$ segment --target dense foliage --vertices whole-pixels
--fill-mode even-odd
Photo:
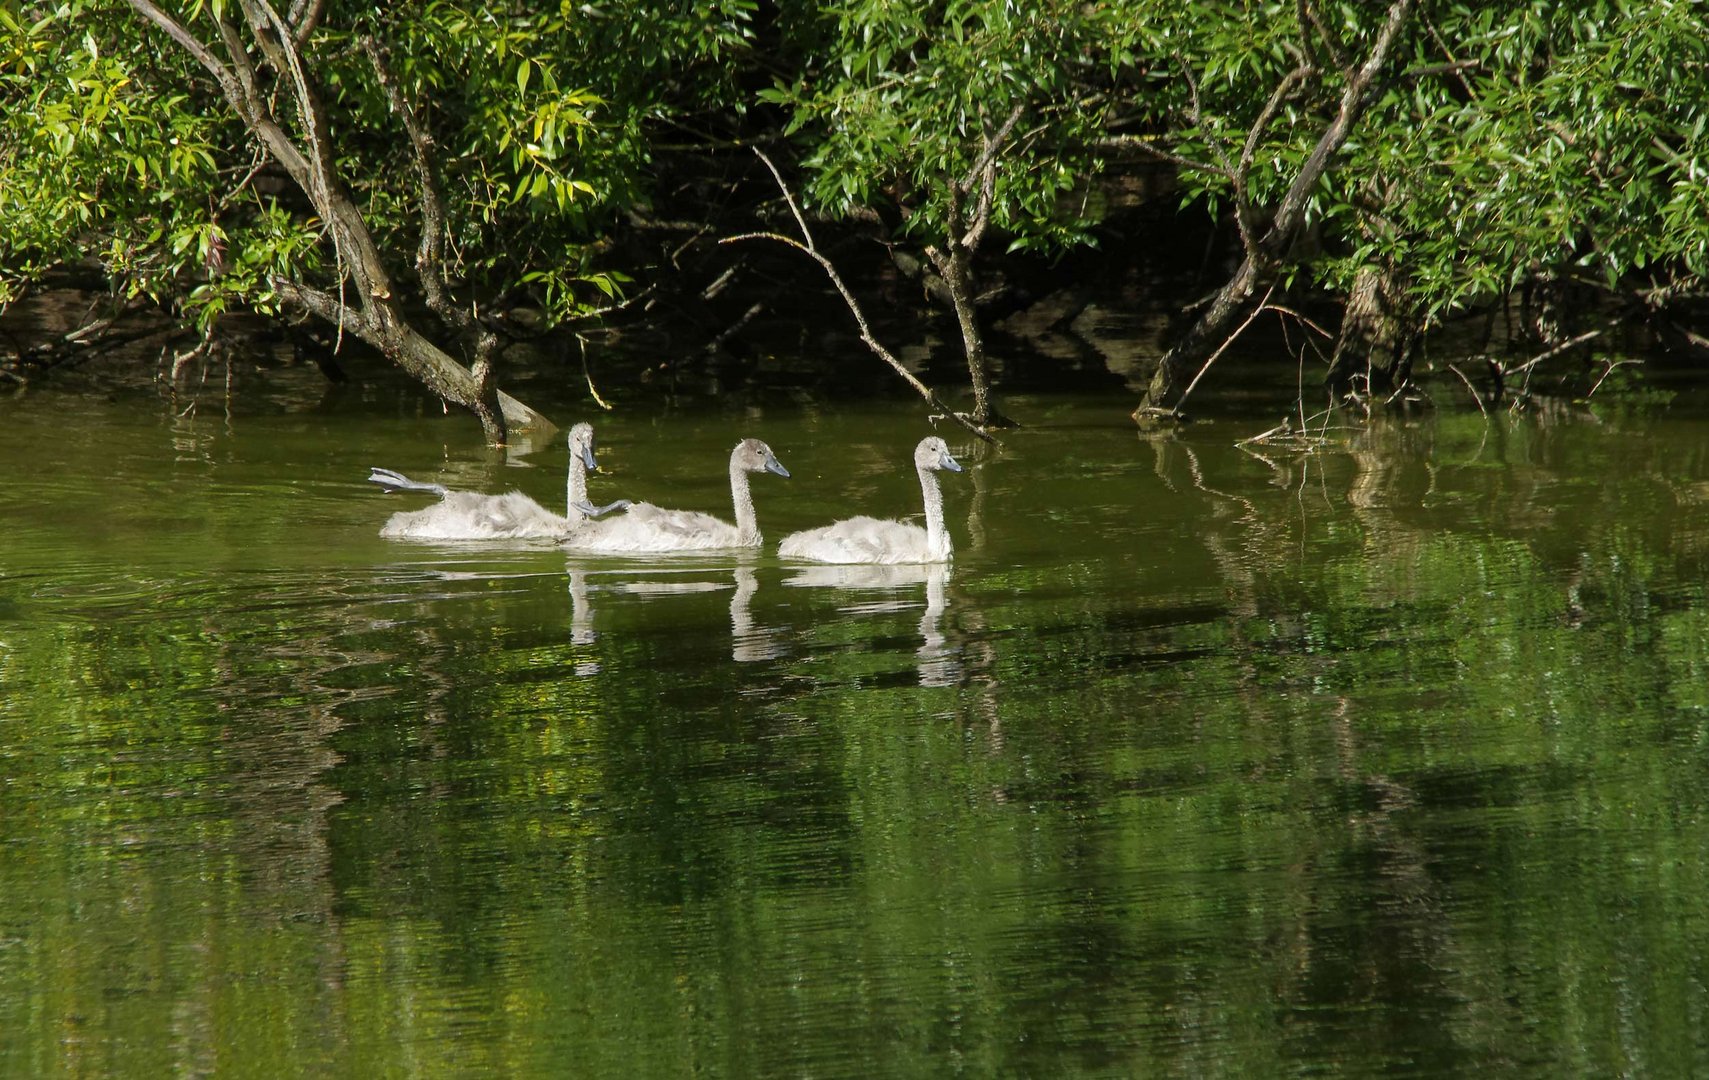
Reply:
[[[977,270],[1020,252],[1052,256],[1111,241],[1104,193],[1138,171],[1174,170],[1181,214],[1221,222],[1248,257],[1224,295],[1224,321],[1272,286],[1350,297],[1373,275],[1396,309],[1391,333],[1414,335],[1538,285],[1584,289],[1691,326],[1677,308],[1709,271],[1709,103],[1703,6],[1687,1],[1467,5],[1446,0],[1393,0],[1386,8],[1351,0],[1041,2],[836,0],[774,7],[749,0],[684,5],[657,0],[551,5],[295,3],[278,16],[264,3],[70,1],[0,8],[0,304],[12,302],[57,268],[97,263],[118,296],[147,297],[208,330],[226,310],[283,311],[303,287],[334,294],[353,282],[338,232],[214,79],[187,39],[252,67],[275,120],[348,191],[394,280],[431,302],[437,285],[492,329],[514,331],[508,312],[525,307],[531,328],[594,316],[655,283],[659,249],[628,242],[665,216],[738,232],[732,211],[777,195],[760,169],[744,199],[709,174],[756,145],[769,147],[810,210],[919,253],[932,292],[961,315],[976,388],[983,362],[972,308]],[[1224,325],[1206,321],[1203,348],[1216,344]],[[271,17],[286,30],[244,36]]]

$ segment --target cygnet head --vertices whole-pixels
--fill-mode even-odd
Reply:
[[[770,448],[762,441],[752,438],[747,438],[740,442],[732,452],[731,461],[732,468],[748,472],[767,471],[786,478],[791,474],[777,459]]]
[[[961,466],[951,455],[948,447],[942,438],[935,436],[928,436],[918,444],[914,456],[916,468],[937,470],[942,469],[957,472],[963,471]]]
[[[594,452],[594,436],[592,426],[584,421],[573,425],[568,434],[568,446],[572,457],[580,456],[586,468],[590,470],[597,470]]]

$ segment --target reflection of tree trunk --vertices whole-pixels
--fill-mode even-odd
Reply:
[[[1412,355],[1410,322],[1404,315],[1404,282],[1401,274],[1391,267],[1361,266],[1349,296],[1326,381],[1340,392],[1363,377],[1365,391],[1400,386],[1409,379]]]

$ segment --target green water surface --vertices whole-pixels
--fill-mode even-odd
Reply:
[[[956,562],[949,572],[806,572],[771,553],[781,535],[852,513],[918,513],[908,451],[927,428],[911,407],[594,414],[605,469],[593,493],[729,514],[723,459],[739,436],[765,438],[794,475],[753,481],[768,548],[755,556],[580,558],[544,544],[465,546],[381,540],[382,520],[426,501],[364,484],[370,464],[481,491],[516,487],[558,507],[566,455],[556,444],[512,463],[487,455],[466,419],[281,414],[238,419],[37,398],[0,405],[0,1076],[602,1076],[1709,1075],[1709,421],[1664,410],[1483,417],[1445,412],[1336,434],[1317,450],[1234,445],[1271,422],[1215,422],[1157,439],[1138,436],[1119,401],[1014,400],[1027,424],[992,452],[945,430],[967,473],[944,478]]]

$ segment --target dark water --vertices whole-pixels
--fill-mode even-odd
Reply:
[[[361,482],[372,463],[484,490],[519,487],[557,506],[566,456],[555,446],[512,468],[482,452],[467,421],[311,416],[158,418],[151,410],[37,399],[0,411],[0,1075],[1465,1075],[1703,1075],[1709,1068],[1709,422],[1665,407],[1488,418],[1452,412],[1336,434],[1315,450],[1233,445],[1272,421],[1210,423],[1158,441],[1136,435],[1119,402],[1013,401],[1028,424],[994,454],[951,437],[969,471],[945,483],[957,558],[950,573],[808,574],[767,554],[653,561],[575,558],[547,546],[462,547],[381,541],[376,530],[390,511],[422,504]],[[765,437],[795,475],[754,481],[769,539],[852,512],[916,512],[906,452],[924,431],[912,411],[770,409],[743,414],[595,416],[608,469],[593,491],[728,513],[722,460],[738,435]]]

